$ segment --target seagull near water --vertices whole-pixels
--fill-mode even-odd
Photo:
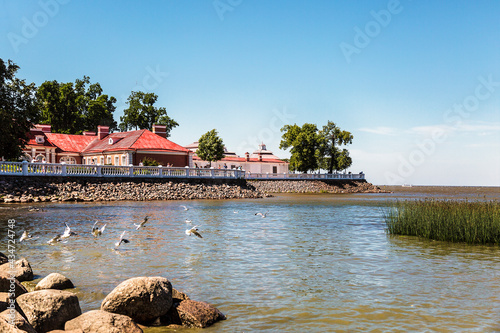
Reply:
[[[185,211],[189,210],[189,208],[184,205],[179,206],[182,207],[183,207]]]
[[[52,244],[58,242],[66,243],[68,241],[62,241],[65,239],[70,237],[71,236],[77,235],[75,232],[71,231],[71,229],[67,223],[65,223],[66,227],[64,232],[63,234],[59,234],[55,236],[46,243]]]
[[[185,223],[191,224],[192,222],[192,221],[187,219],[186,218]]]
[[[190,229],[188,229],[184,232],[189,236],[194,235],[200,238],[203,238],[199,232],[199,228],[198,230],[197,226],[195,226]]]
[[[254,214],[260,216],[263,218],[265,218],[269,212],[268,210],[267,212],[263,213],[259,212]]]
[[[106,225],[105,223],[100,229],[97,227],[96,226],[98,222],[99,221],[96,221],[93,226],[92,229],[92,233],[94,237],[96,237],[101,236],[105,229]]]
[[[141,227],[145,227],[144,226],[148,220],[149,218],[150,217],[146,216],[143,221],[139,224],[134,223],[134,226],[136,226],[136,230],[140,229]]]
[[[120,237],[119,241],[115,243],[115,249],[119,247],[121,244],[122,243],[129,243],[130,241],[124,238],[125,235],[127,231],[123,231],[123,232]]]
[[[25,240],[34,240],[40,237],[33,237],[27,232],[29,231],[24,231],[19,240],[19,244],[20,243]]]

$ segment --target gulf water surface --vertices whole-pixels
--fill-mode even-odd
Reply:
[[[205,332],[500,332],[500,248],[496,246],[475,246],[437,242],[410,237],[395,237],[386,235],[384,217],[387,203],[395,199],[433,196],[442,197],[442,193],[421,193],[413,191],[405,193],[362,195],[280,195],[264,199],[213,201],[208,200],[188,201],[61,203],[33,204],[41,211],[29,211],[27,205],[0,205],[2,252],[7,253],[7,220],[14,219],[18,237],[24,229],[41,238],[16,245],[16,257],[26,257],[33,267],[37,280],[53,272],[63,273],[74,282],[82,311],[98,309],[104,297],[118,284],[128,278],[139,276],[162,276],[168,278],[174,287],[186,293],[193,299],[211,303],[227,315],[227,319],[203,331]],[[78,234],[65,244],[47,245],[47,240],[64,231],[64,221]],[[90,232],[95,221],[107,225],[102,237],[95,239]],[[125,229],[130,243],[113,250],[114,244]],[[198,226],[203,238],[185,235],[185,230],[194,225]],[[150,218],[145,227],[136,231],[132,223],[139,223],[146,215]],[[484,199],[480,191],[470,190],[470,199]],[[495,190],[487,194],[488,199],[500,199],[500,192]],[[151,328],[145,332],[170,332],[164,328]],[[267,218],[262,218],[254,213],[269,211]],[[182,332],[193,332],[199,329],[181,329]]]

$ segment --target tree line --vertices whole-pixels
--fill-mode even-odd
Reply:
[[[158,96],[153,93],[146,93],[133,90],[127,100],[128,107],[124,111],[119,124],[114,119],[113,113],[116,109],[116,98],[105,93],[100,84],[91,82],[90,77],[86,76],[73,82],[44,81],[38,88],[34,83],[27,84],[25,80],[15,77],[20,67],[10,60],[6,62],[0,58],[0,133],[0,157],[9,160],[14,160],[20,157],[27,141],[27,134],[34,124],[50,124],[53,133],[80,134],[84,131],[97,131],[97,125],[109,126],[111,132],[119,129],[123,131],[134,129],[151,129],[153,124],[166,125],[167,138],[171,130],[179,124],[168,116],[165,107],[155,107]]]

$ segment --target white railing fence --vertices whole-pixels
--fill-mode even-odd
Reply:
[[[362,180],[366,178],[364,173],[355,174],[351,173],[321,174],[289,173],[250,173],[246,174],[245,178],[249,180],[262,180],[271,179],[291,180],[295,179],[300,180],[311,180],[340,179],[345,179]]]
[[[270,180],[274,179],[291,180],[295,179],[299,180],[344,179],[352,179],[356,180],[365,179],[364,173],[354,174],[350,173],[322,174],[272,173],[247,173],[243,170],[233,169],[215,169],[180,167],[144,166],[119,166],[97,165],[86,165],[58,163],[31,163],[26,161],[20,162],[0,162],[0,175],[39,176],[113,177],[138,177],[161,178],[219,178],[240,179],[245,178],[251,180]]]

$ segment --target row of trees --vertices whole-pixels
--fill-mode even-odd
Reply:
[[[280,143],[280,149],[290,149],[291,155],[289,169],[292,171],[307,172],[321,169],[326,170],[330,173],[347,169],[352,164],[352,160],[347,149],[340,147],[352,143],[353,136],[350,132],[342,130],[333,122],[329,121],[320,131],[317,126],[318,125],[306,123],[301,126],[295,125],[286,125],[280,130],[283,132],[282,139]]]
[[[33,83],[29,84],[15,76],[20,67],[10,60],[6,63],[0,57],[0,133],[0,157],[10,160],[17,159],[21,154],[27,140],[27,134],[34,124],[51,124],[53,133],[80,134],[84,131],[96,131],[98,125],[110,126],[110,133],[118,129],[125,131],[131,129],[151,129],[153,124],[166,125],[167,137],[172,129],[179,125],[176,121],[168,117],[165,107],[155,107],[158,98],[157,94],[132,91],[127,101],[128,107],[124,111],[119,124],[114,120],[113,114],[116,109],[116,98],[103,93],[103,89],[99,83],[91,83],[90,78],[86,76],[73,82],[46,81],[38,87]]]

